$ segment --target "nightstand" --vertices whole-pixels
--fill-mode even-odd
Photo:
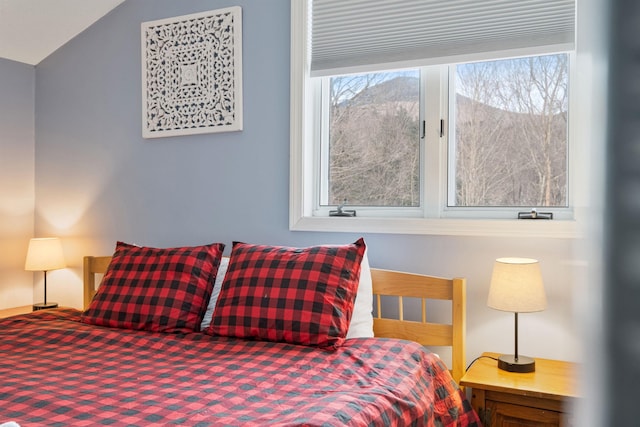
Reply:
[[[536,371],[531,373],[513,373],[498,369],[497,361],[488,357],[498,358],[501,354],[493,353],[483,353],[482,357],[473,364],[462,378],[459,384],[472,388],[472,405],[479,415],[485,427],[508,426],[571,426],[571,407],[577,397],[576,364],[567,362],[536,358]]]
[[[5,309],[0,310],[0,318],[4,318],[16,315],[28,313],[32,311],[33,310],[31,305],[27,305],[29,306],[24,306]]]

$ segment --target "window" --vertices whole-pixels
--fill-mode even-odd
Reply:
[[[573,219],[572,173],[574,169],[570,155],[569,126],[569,78],[572,60],[571,46],[526,47],[500,52],[466,53],[444,58],[368,63],[348,63],[348,55],[336,62],[308,54],[307,37],[295,35],[308,33],[307,8],[314,6],[314,31],[317,2],[318,12],[334,0],[314,0],[309,3],[292,1],[291,187],[290,228],[304,230],[452,234],[513,234],[510,230],[526,230],[537,235],[575,235],[575,229],[554,220],[542,225],[537,221],[517,221],[518,212],[536,208],[554,213],[554,219]],[[330,218],[330,212],[342,204],[357,211],[357,219]]]
[[[463,64],[451,67],[453,86],[451,91],[453,110],[453,133],[449,140],[449,163],[448,206],[469,207],[521,207],[568,208],[567,156],[568,146],[568,54],[557,54]]]
[[[347,204],[353,206],[388,207],[419,207],[421,203],[420,155],[420,75],[418,70],[399,72],[386,72],[340,76],[328,78],[322,83],[328,88],[326,96],[321,99],[323,114],[327,119],[322,125],[321,135],[325,135],[321,144],[321,179],[320,206]]]

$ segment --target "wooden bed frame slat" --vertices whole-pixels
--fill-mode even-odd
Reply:
[[[466,280],[461,278],[448,279],[424,275],[372,268],[373,294],[378,307],[374,316],[374,334],[379,337],[396,338],[414,341],[426,346],[446,346],[452,348],[452,362],[451,373],[454,380],[458,383],[466,368],[465,363],[466,299]],[[399,298],[399,307],[400,319],[386,319],[381,316],[381,296],[422,298],[421,311],[421,322],[404,320],[404,310],[402,298]],[[85,256],[84,261],[84,306],[88,307],[96,291],[96,274],[102,274],[107,270],[112,256]],[[431,323],[426,321],[426,303],[428,299],[447,300],[452,302],[451,320],[443,323]]]
[[[433,323],[424,323],[404,320],[383,318],[374,318],[376,336],[385,337],[391,337],[414,341],[426,346],[451,346],[453,339],[453,329],[452,325]]]
[[[372,268],[372,279],[376,286],[376,292],[373,294],[410,297],[431,299],[452,300],[453,296],[453,287],[450,279],[422,275],[389,270],[377,269]]]

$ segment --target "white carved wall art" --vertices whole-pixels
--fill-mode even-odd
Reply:
[[[142,23],[142,111],[143,137],[148,138],[242,130],[242,19],[240,6]]]

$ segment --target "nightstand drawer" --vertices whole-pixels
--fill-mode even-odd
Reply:
[[[538,397],[526,396],[504,392],[486,391],[484,397],[487,401],[491,401],[521,406],[538,408],[549,411],[560,412],[566,411],[566,404],[564,400],[551,399]]]
[[[561,426],[561,412],[553,411],[532,407],[495,401],[487,400],[486,413],[484,418],[485,422],[485,427],[490,426],[504,426],[502,427],[521,426],[552,427]]]

